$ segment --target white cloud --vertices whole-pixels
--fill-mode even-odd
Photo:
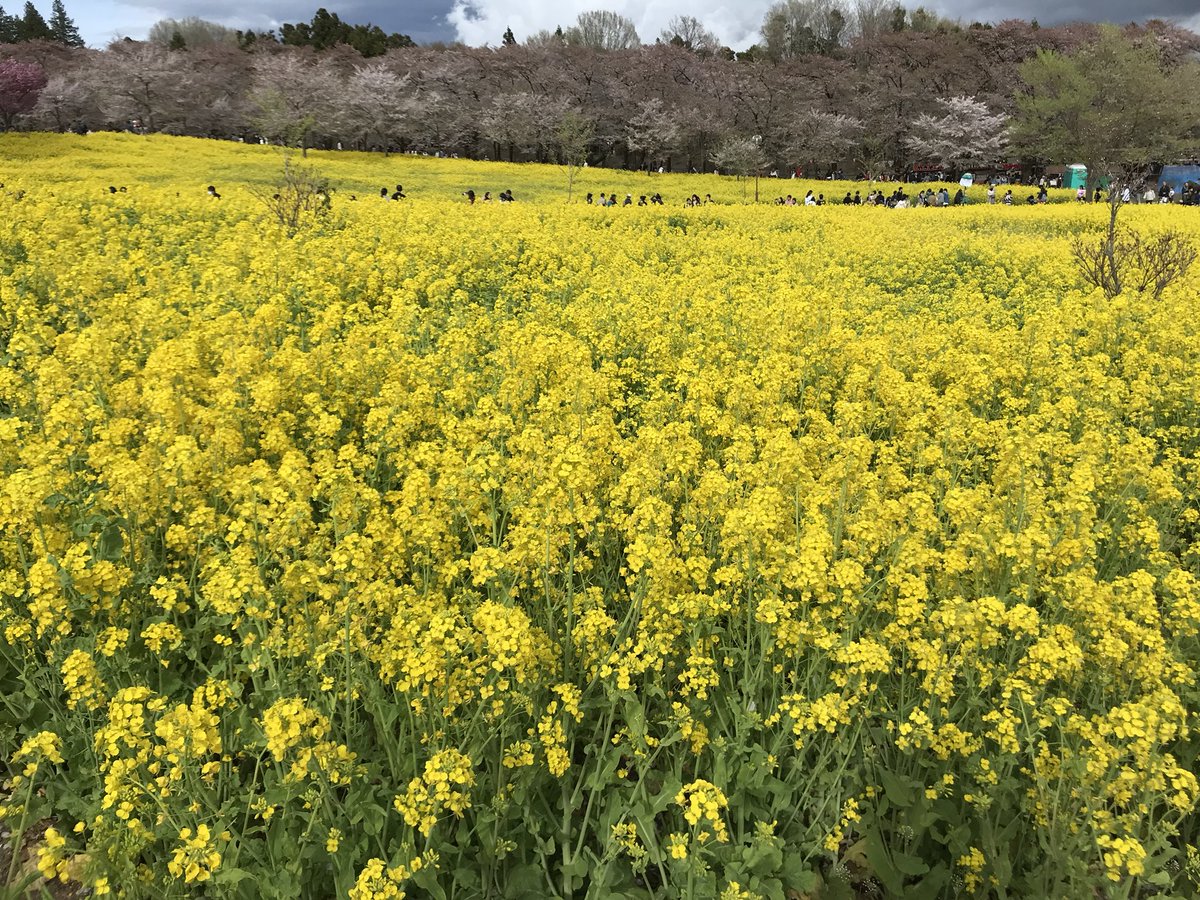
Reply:
[[[706,9],[682,8],[677,0],[457,0],[446,18],[460,41],[472,45],[499,45],[505,29],[511,27],[519,42],[542,29],[552,30],[559,25],[565,28],[573,24],[579,13],[595,9],[607,9],[621,14],[633,21],[643,42],[651,44],[672,17],[682,14],[692,15],[699,19],[726,44],[736,49],[742,49],[757,40],[759,26],[772,0],[752,0],[739,4],[709,0],[711,5]]]

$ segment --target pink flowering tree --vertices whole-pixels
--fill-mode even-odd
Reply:
[[[5,130],[10,129],[16,117],[31,110],[37,102],[40,92],[47,82],[47,77],[40,65],[10,59],[0,60],[0,122]]]

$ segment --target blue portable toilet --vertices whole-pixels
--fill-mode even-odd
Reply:
[[[1158,182],[1159,189],[1164,184],[1174,188],[1176,197],[1181,198],[1184,192],[1183,188],[1184,182],[1193,182],[1200,183],[1200,165],[1169,165],[1163,167]]]

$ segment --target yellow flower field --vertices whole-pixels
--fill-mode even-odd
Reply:
[[[1100,229],[1107,210],[1078,205],[906,210],[745,206],[733,179],[584,171],[569,205],[562,168],[312,153],[334,188],[331,210],[289,238],[248,188],[272,182],[281,161],[272,149],[169,138],[2,136],[0,155],[0,753],[7,765],[0,811],[13,851],[2,858],[8,884],[35,889],[50,878],[126,897],[747,898],[1185,898],[1200,892],[1196,719],[1200,703],[1200,269],[1156,298],[1085,290],[1070,259],[1069,237]],[[1123,220],[1149,233],[1174,226],[1200,241],[1200,210],[1157,206],[1125,209]],[[578,202],[581,190],[648,191],[662,191],[668,206],[603,210]],[[467,205],[466,188],[514,191],[520,203]],[[384,203],[373,186],[400,182],[410,199]],[[729,202],[684,210],[692,191]]]

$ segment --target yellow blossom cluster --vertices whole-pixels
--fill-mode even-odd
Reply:
[[[1182,858],[1196,822],[1200,644],[1200,270],[1154,297],[1131,290],[1110,299],[1078,278],[1069,242],[1104,225],[1090,204],[897,210],[720,205],[611,211],[555,201],[473,205],[441,197],[381,203],[347,185],[425,165],[469,175],[466,162],[317,156],[340,184],[330,214],[289,238],[247,188],[273,178],[268,149],[146,141],[147,178],[114,195],[76,178],[67,138],[8,134],[0,228],[0,687],[4,693],[5,829],[36,820],[42,874],[138,896],[167,896],[252,876],[271,890],[395,898],[476,869],[490,879],[635,894],[633,865],[706,877],[711,895],[752,896],[802,858],[827,882],[840,864],[918,893],[916,855],[975,892],[1002,878],[1009,896],[1093,896],[1116,880],[1127,896],[1163,888],[1153,860]],[[1154,205],[1122,212],[1131,227],[1200,240],[1195,210]],[[87,136],[88,165],[124,173],[134,136]],[[218,202],[189,187],[191,153],[229,175]],[[507,170],[552,197],[556,169]],[[784,861],[751,836],[773,820]]]
[[[425,765],[423,776],[412,780],[404,794],[395,798],[394,806],[408,824],[428,836],[436,825],[439,814],[446,810],[460,819],[471,805],[470,790],[475,780],[470,759],[457,750],[450,749],[437,752]]]
[[[228,841],[230,836],[225,832],[218,836],[212,835],[207,824],[201,823],[194,830],[188,826],[180,830],[178,837],[180,842],[167,865],[170,873],[177,878],[181,878],[186,882],[200,882],[207,881],[221,864],[222,857],[217,847],[217,841]]]

